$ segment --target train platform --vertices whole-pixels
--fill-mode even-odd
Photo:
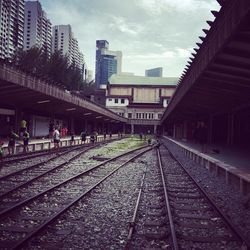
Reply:
[[[250,149],[243,148],[229,147],[217,145],[208,145],[207,149],[207,153],[201,153],[201,147],[199,144],[188,141],[185,141],[170,137],[164,136],[164,138],[172,142],[181,147],[185,155],[204,166],[210,171],[214,171],[218,176],[224,177],[227,184],[232,184],[238,187],[242,194],[250,193]]]
[[[29,152],[33,152],[37,151],[48,150],[54,148],[54,144],[52,139],[42,139],[30,138],[29,143]],[[65,147],[73,145],[78,145],[82,144],[80,136],[75,136],[74,139],[74,143],[72,144],[71,138],[70,136],[66,136],[60,140],[60,147]],[[23,153],[23,141],[21,140],[16,140],[15,154],[19,154]],[[7,154],[8,156],[8,140],[2,140],[4,143],[3,148],[5,157]],[[109,135],[106,136],[106,140],[112,139],[116,139],[118,138],[118,134],[113,134],[111,139]],[[100,142],[104,140],[104,136],[102,135],[98,135],[97,138],[97,142]],[[86,142],[84,143],[90,143],[90,136],[86,136]]]

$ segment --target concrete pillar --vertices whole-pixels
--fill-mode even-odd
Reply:
[[[15,111],[15,124],[14,128],[15,132],[19,134],[20,124],[22,117],[22,111],[20,109],[16,108]]]
[[[122,129],[122,133],[125,134],[126,132],[126,124],[124,122],[123,124],[122,127],[123,125]]]
[[[185,140],[183,141],[187,141],[188,135],[188,123],[185,119],[183,126],[183,138],[181,138]]]
[[[211,114],[209,117],[209,120],[208,124],[209,122],[208,127],[208,143],[211,144],[212,142],[212,136],[213,132],[212,134],[213,130],[213,117]]]
[[[75,133],[74,124],[74,118],[72,117],[70,117],[70,131],[73,133]]]
[[[97,131],[97,126],[98,128],[97,122],[95,119],[94,124],[94,131]]]
[[[174,124],[173,127],[173,137],[176,138],[176,132],[177,134],[176,128],[176,124]]]
[[[227,144],[229,145],[233,145],[234,141],[234,113],[229,113],[228,116],[228,127],[227,140]]]
[[[131,134],[134,134],[134,124],[131,124]]]
[[[107,133],[110,134],[111,130],[110,122],[108,122],[107,125]]]
[[[154,125],[154,134],[158,133],[157,132],[157,125]]]

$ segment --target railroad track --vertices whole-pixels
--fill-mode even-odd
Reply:
[[[227,217],[216,205],[212,199],[168,150],[165,146],[161,146],[157,151],[159,169],[161,176],[156,173],[158,171],[150,171],[144,176],[131,223],[126,246],[126,249],[142,249],[149,246],[146,243],[154,241],[154,249],[238,249],[250,249],[249,245],[243,235],[230,221]],[[147,194],[151,197],[154,206],[149,206],[145,215],[140,214],[140,207]],[[147,182],[151,184],[146,187]],[[138,231],[141,233],[138,237]],[[155,182],[155,186],[151,185]],[[143,196],[141,194],[143,189]]]
[[[129,231],[125,247],[126,250],[133,249],[170,249],[171,241],[169,237],[170,230],[169,225],[169,220],[166,205],[164,193],[164,182],[161,176],[161,169],[158,167],[157,162],[158,159],[157,150],[155,149],[152,154],[152,158],[153,164],[147,164],[145,170],[144,174],[142,177],[140,188],[134,210],[133,216],[129,224]]]
[[[5,205],[4,198],[8,196],[8,201],[10,198],[10,194],[16,191],[29,185],[30,189],[30,192],[33,192],[32,183],[38,180],[40,183],[50,174],[54,173],[60,169],[63,171],[62,167],[68,164],[79,157],[86,152],[98,146],[98,145],[95,146],[84,147],[74,148],[69,150],[65,152],[56,154],[50,158],[43,160],[42,162],[31,165],[25,168],[11,173],[1,177],[0,180],[1,189],[0,194],[0,212]],[[9,203],[9,201],[6,202]]]
[[[169,209],[172,213],[168,216],[173,218],[170,221],[173,249],[189,249],[193,248],[204,249],[247,249],[247,241],[242,234],[231,222],[225,213],[223,213],[210,196],[205,191],[202,187],[190,174],[185,168],[170,152],[164,144],[158,152],[159,164],[164,170],[162,171],[165,179],[167,195],[166,199],[169,204]]]
[[[56,150],[53,149],[46,149],[38,152],[36,151],[34,152],[22,153],[14,155],[8,155],[3,158],[1,164],[5,165],[8,164],[15,162],[16,164],[16,162],[34,158],[44,156],[50,154]],[[77,145],[76,146],[72,146],[62,147],[57,150],[57,152],[62,152],[67,151],[68,148],[76,147],[80,147]]]
[[[47,163],[69,153],[79,149],[91,147],[91,144],[84,144],[82,145],[72,146],[66,147],[69,149],[63,149],[47,151],[46,153],[38,154],[34,154],[33,156],[29,156],[27,159],[25,158],[26,157],[17,159],[16,161],[14,160],[12,161],[16,164],[7,164],[6,162],[2,164],[2,168],[0,168],[1,173],[0,180],[1,181],[11,177],[17,174],[21,174],[27,170],[42,166],[42,165]],[[105,143],[111,142],[115,140],[116,139],[112,140],[111,140],[99,142],[94,145],[99,145]],[[42,160],[41,161],[41,156],[43,156]],[[28,161],[24,161],[25,159]]]
[[[100,184],[119,169],[144,153],[152,149],[151,147],[142,147],[114,157],[94,166],[87,168],[81,172],[65,180],[65,179],[35,195],[13,205],[4,210],[0,214],[0,230],[2,237],[1,246],[4,249],[17,249],[21,247],[60,216],[81,199],[88,194]]]

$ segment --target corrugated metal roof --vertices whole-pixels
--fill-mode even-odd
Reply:
[[[176,77],[151,77],[139,76],[121,75],[113,74],[109,79],[109,83],[113,85],[113,84],[128,85],[177,85],[178,79],[180,78]]]

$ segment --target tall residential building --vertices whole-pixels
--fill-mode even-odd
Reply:
[[[23,43],[24,21],[24,0],[0,0],[0,58],[2,59],[9,58],[13,57],[14,54],[17,49],[23,49]]]
[[[49,19],[47,19],[47,15],[42,9],[42,7],[39,1],[28,1],[26,2],[25,3],[25,15],[24,38],[24,49],[27,50],[34,46],[36,46],[43,49],[43,51],[47,53],[49,56],[51,55],[52,29],[51,23]]]
[[[52,52],[59,51],[60,51],[62,55],[67,55],[69,60],[70,64],[74,63],[76,66],[84,72],[84,66],[83,68],[84,62],[84,55],[80,52],[77,39],[75,38],[70,25],[57,25],[52,28]]]
[[[106,88],[106,86],[108,82],[109,77],[110,77],[114,74],[121,74],[122,60],[122,52],[120,51],[110,51],[109,48],[109,42],[105,40],[97,40],[96,43],[96,67],[95,80],[98,88]]]
[[[148,77],[162,77],[163,68],[161,67],[157,67],[159,68],[148,69],[150,70],[145,70],[145,76]]]

